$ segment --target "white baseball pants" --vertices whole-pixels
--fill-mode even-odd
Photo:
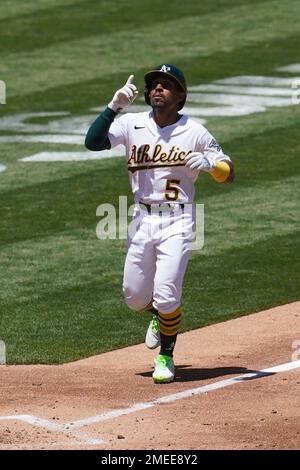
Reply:
[[[142,310],[153,300],[153,306],[160,312],[168,314],[175,311],[181,304],[182,285],[189,257],[189,249],[192,226],[192,214],[184,213],[182,209],[177,209],[172,212],[154,213],[149,214],[146,210],[136,207],[128,240],[128,249],[124,269],[123,290],[125,301],[129,308],[133,310]]]

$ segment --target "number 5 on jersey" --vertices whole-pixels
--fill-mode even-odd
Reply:
[[[165,195],[165,199],[169,200],[170,201],[175,201],[178,199],[179,193],[180,188],[178,187],[180,183],[180,180],[176,179],[168,179],[166,180]]]

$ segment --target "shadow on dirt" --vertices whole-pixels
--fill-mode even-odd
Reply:
[[[236,378],[238,380],[243,381],[250,380],[270,375],[274,375],[274,373],[267,372],[248,369],[245,367],[233,367],[235,366],[228,367],[206,368],[192,368],[191,365],[176,365],[176,374],[175,378],[176,382],[188,382],[206,380],[214,378],[228,376],[228,375],[253,374],[248,376],[242,377],[240,379]],[[152,371],[135,374],[144,377],[152,377]]]

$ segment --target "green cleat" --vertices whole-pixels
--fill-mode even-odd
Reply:
[[[159,354],[156,358],[155,361],[155,369],[152,375],[153,379],[155,383],[168,383],[174,381],[175,369],[174,363],[172,357],[164,355]]]
[[[160,336],[157,317],[158,316],[154,315],[149,325],[146,336],[145,342],[146,346],[150,349],[154,349],[160,346]]]

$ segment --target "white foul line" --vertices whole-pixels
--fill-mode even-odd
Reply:
[[[84,426],[109,420],[153,407],[160,404],[174,402],[178,400],[220,389],[245,381],[274,374],[280,372],[292,370],[300,367],[300,360],[282,364],[258,371],[244,374],[239,376],[224,380],[219,381],[173,394],[167,395],[151,401],[138,403],[128,408],[118,409],[93,416],[80,420],[61,424],[55,423],[51,421],[30,415],[22,415],[0,416],[0,420],[19,420],[29,424],[44,427],[48,429],[66,434],[77,438],[80,444],[95,445],[104,444],[105,440],[95,439],[88,436],[75,430]]]
[[[187,390],[173,394],[161,397],[153,401],[138,403],[128,408],[118,409],[90,417],[70,423],[65,423],[75,428],[79,428],[85,425],[106,421],[146,409],[150,408],[162,403],[167,403],[175,401],[226,387],[243,381],[266,376],[279,372],[291,370],[300,367],[300,360],[290,362],[259,371],[248,373],[232,378],[215,382],[210,384]]]

